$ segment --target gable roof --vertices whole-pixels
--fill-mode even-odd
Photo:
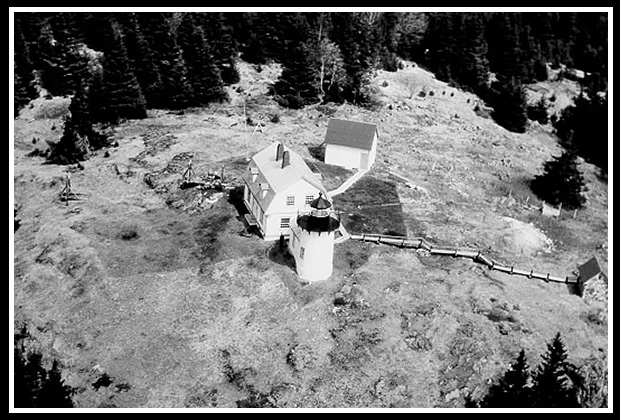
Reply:
[[[298,181],[303,180],[314,186],[320,191],[325,193],[325,189],[317,177],[310,169],[303,159],[296,152],[284,147],[284,151],[289,153],[289,165],[282,169],[282,158],[276,161],[276,153],[279,142],[275,142],[253,156],[248,166],[248,170],[244,172],[243,178],[250,190],[256,198],[262,209],[266,212],[276,195],[286,190]],[[252,172],[258,171],[256,179],[252,182]],[[268,188],[265,197],[261,196],[263,188]]]
[[[378,127],[374,124],[338,119],[330,119],[327,130],[325,141],[326,144],[332,144],[368,150],[372,148],[373,141]]]
[[[585,263],[578,267],[580,281],[585,282],[589,280],[597,275],[602,272],[598,259],[594,256],[589,260]]]

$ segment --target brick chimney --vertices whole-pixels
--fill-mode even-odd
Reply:
[[[280,143],[278,143],[276,151],[276,161],[278,161],[283,157],[284,149],[283,145]]]
[[[288,151],[284,151],[282,155],[282,168],[284,168],[290,165],[290,154]]]

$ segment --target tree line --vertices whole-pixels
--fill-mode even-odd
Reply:
[[[592,123],[579,126],[584,115],[599,115],[607,100],[598,100],[598,93],[607,90],[607,15],[603,13],[548,12],[508,13],[322,12],[283,13],[237,12],[175,13],[157,12],[91,13],[87,12],[39,13],[19,12],[15,14],[14,101],[16,112],[39,94],[38,86],[52,96],[72,95],[83,115],[71,115],[67,138],[77,140],[59,149],[64,151],[59,161],[81,160],[89,146],[95,148],[103,141],[87,124],[113,124],[123,119],[144,118],[148,108],[179,110],[228,100],[225,87],[240,81],[236,62],[240,58],[257,66],[273,61],[282,64],[282,73],[271,89],[274,99],[283,106],[293,108],[328,102],[371,105],[373,100],[370,81],[377,68],[396,72],[404,59],[412,60],[434,72],[437,78],[478,95],[493,108],[492,119],[510,131],[524,132],[529,120],[548,121],[544,100],[528,108],[523,85],[548,78],[547,63],[582,69],[587,73],[580,81],[584,92],[573,113],[554,117],[559,137],[579,154],[599,166],[606,165],[606,138],[596,137],[598,152],[594,153],[582,134]],[[597,121],[596,134],[605,134]]]

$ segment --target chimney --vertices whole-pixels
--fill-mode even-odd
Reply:
[[[276,161],[279,161],[282,157],[284,152],[284,148],[282,144],[280,143],[278,143],[276,151]]]
[[[289,166],[290,162],[290,154],[288,151],[284,151],[282,157],[282,168]]]

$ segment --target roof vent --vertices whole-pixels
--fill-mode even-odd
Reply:
[[[282,168],[284,168],[290,165],[290,154],[288,151],[284,151],[282,155]]]

